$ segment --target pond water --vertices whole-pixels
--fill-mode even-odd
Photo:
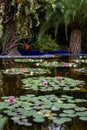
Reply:
[[[6,123],[2,128],[4,129],[3,130],[36,130],[87,130],[87,56],[54,56],[56,57],[49,58],[45,57],[45,58],[3,58],[0,59],[0,102],[0,110],[2,115],[6,117],[8,117],[8,119]]]

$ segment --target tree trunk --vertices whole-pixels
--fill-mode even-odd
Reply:
[[[70,52],[75,54],[76,53],[81,53],[81,49],[82,35],[81,30],[77,28],[73,28],[71,31],[70,39],[69,44],[69,50]]]
[[[15,25],[11,24],[11,21],[10,24],[7,36],[5,42],[3,43],[3,47],[2,54],[5,55],[19,55],[20,54],[17,49],[16,38],[15,29],[14,31],[14,26]],[[11,31],[11,29],[12,29],[12,30]]]
[[[17,41],[16,37],[17,39],[16,34],[15,22],[14,17],[15,13],[15,9],[16,8],[12,7],[11,3],[7,0],[6,2],[5,0],[5,16],[4,20],[5,18],[4,23],[6,25],[4,25],[6,29],[7,33],[7,36],[3,44],[2,54],[5,55],[19,55],[20,54],[17,49],[16,39]]]

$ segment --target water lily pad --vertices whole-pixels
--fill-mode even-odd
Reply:
[[[87,117],[79,117],[80,120],[87,121]]]
[[[46,113],[50,113],[52,111],[45,109],[44,110],[40,110],[40,112],[45,114]]]
[[[54,106],[50,109],[53,111],[58,111],[61,110],[57,107]]]
[[[32,123],[30,123],[27,122],[23,124],[28,127],[28,126],[32,126]]]
[[[66,122],[69,122],[73,119],[66,117],[68,118],[65,117],[61,118],[57,118],[52,121],[57,124],[62,124]]]
[[[69,67],[76,66],[76,64],[74,63],[61,62],[58,62],[57,60],[55,61],[45,61],[37,63],[36,62],[36,66],[41,66],[53,68],[51,67]]]
[[[70,104],[62,104],[62,108],[67,109],[71,108],[75,108],[76,106],[76,104],[72,103],[68,103]]]
[[[59,90],[63,89],[62,90],[70,91],[71,89],[71,91],[80,90],[80,86],[79,88],[80,85],[84,85],[84,82],[83,81],[71,79],[72,78],[61,77],[58,79],[57,79],[54,77],[31,77],[33,78],[22,79],[22,81],[24,88],[28,88],[34,91],[38,91],[36,90],[43,91],[48,91]],[[71,96],[70,98],[72,98]]]
[[[85,111],[87,109],[84,107],[76,107],[75,110],[78,111]]]
[[[58,115],[61,117],[65,117],[69,116],[65,113],[62,113]]]
[[[74,70],[84,74],[87,74],[87,68],[86,67],[83,67],[81,68],[76,69]]]
[[[29,125],[30,121],[37,122],[40,123],[45,121],[45,119],[48,119],[52,121],[57,124],[62,124],[66,122],[68,122],[72,120],[72,118],[77,117],[87,117],[87,109],[84,107],[80,107],[79,104],[80,103],[84,101],[85,102],[87,102],[87,100],[85,99],[81,99],[81,102],[80,100],[75,98],[72,96],[64,95],[56,96],[55,94],[41,95],[36,97],[34,94],[29,94],[25,96],[24,95],[19,97],[20,98],[15,98],[15,102],[14,104],[10,104],[7,102],[3,100],[3,107],[1,111],[9,116],[13,121],[19,125],[21,125],[31,126],[31,124]],[[71,103],[70,101],[71,99]],[[29,118],[30,120],[29,122]],[[9,107],[6,107],[7,106]]]
[[[2,70],[2,73],[10,75],[20,75],[31,76],[39,74],[43,74],[47,73],[50,74],[50,70],[46,69],[38,68],[15,68],[13,69],[14,68],[10,69]]]
[[[19,120],[21,118],[19,117],[12,117],[11,119],[15,121]]]
[[[76,111],[73,110],[63,110],[64,113],[72,114]]]
[[[77,114],[77,116],[83,117],[87,117],[87,111],[83,111],[85,112],[79,112],[75,113]]]
[[[29,58],[25,58],[27,59],[15,59],[15,63],[16,62],[24,63],[22,62],[27,63],[32,63],[43,62],[43,59],[39,59],[35,58],[36,59]]]
[[[40,122],[38,123],[43,122],[46,120],[43,118],[34,118],[33,121],[36,122]]]

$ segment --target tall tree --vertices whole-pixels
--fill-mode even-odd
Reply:
[[[45,11],[42,10],[45,10],[47,4],[52,3],[54,3],[52,2],[56,0],[41,0],[43,1],[39,0],[0,0],[4,2],[4,8],[5,6],[4,12],[3,25],[4,29],[4,33],[6,36],[5,40],[3,44],[2,54],[5,55],[18,55],[20,54],[17,49],[17,44],[18,46],[17,42],[24,41],[22,40],[27,39],[29,40],[31,36],[31,31],[29,30],[31,30],[38,31],[34,29],[37,28],[40,24],[41,21],[44,21],[42,20],[39,20],[39,18],[41,19],[43,16],[41,18],[39,14],[40,14]]]
[[[18,56],[19,52],[17,51],[16,38],[17,38],[16,35],[16,29],[14,15],[15,17],[16,6],[12,5],[11,0],[5,0],[4,3],[5,7],[5,11],[3,12],[5,12],[4,17],[4,21],[3,22],[5,30],[6,28],[5,34],[6,32],[6,38],[3,44],[3,48],[2,53],[4,55],[8,54],[6,55],[10,54],[8,55],[14,55],[15,54],[16,55],[17,54]]]
[[[19,41],[23,38],[28,37],[26,38],[30,38],[30,28],[32,28],[32,22],[31,15],[35,15],[35,17],[39,23],[38,17],[36,11],[37,2],[36,4],[35,2],[35,8],[34,6],[34,2],[33,0],[27,1],[29,0],[4,0],[4,5],[5,7],[4,12],[5,12],[4,16],[3,25],[5,29],[5,32],[6,36],[5,40],[3,44],[3,48],[2,53],[4,55],[18,55],[20,54],[17,49],[17,41]]]
[[[48,9],[46,15],[46,21],[43,25],[40,32],[40,38],[41,36],[48,28],[55,27],[55,34],[56,34],[58,29],[60,25],[64,25],[65,27],[66,36],[67,38],[67,33],[68,27],[71,31],[71,33],[69,39],[68,37],[69,43],[69,51],[73,53],[80,53],[81,51],[82,35],[83,29],[84,31],[87,27],[87,0],[55,0],[54,4],[50,4],[50,5]]]

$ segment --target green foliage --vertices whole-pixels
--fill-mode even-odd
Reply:
[[[52,39],[50,35],[44,35],[40,40],[39,39],[35,45],[35,48],[43,52],[44,51],[49,52],[47,51],[52,51],[60,49],[59,48],[59,47],[55,41],[55,40]]]
[[[65,31],[67,35],[67,31],[68,27],[75,28],[86,29],[87,25],[87,16],[86,12],[87,8],[87,0],[57,0],[53,3],[55,4],[50,5],[46,13],[46,22],[43,24],[40,32],[40,36],[42,37],[42,36],[45,32],[47,29],[52,28],[54,27],[55,29],[55,36],[57,33],[57,31],[60,25],[65,25]]]
[[[13,0],[12,3],[12,5],[17,7],[16,11],[15,12],[15,17],[16,23],[17,33],[19,34],[20,38],[23,37],[25,37],[30,35],[29,33],[29,29],[31,28],[35,28],[39,26],[40,25],[39,12],[41,12],[42,9],[43,11],[45,7],[44,5],[45,3],[49,3],[49,2],[45,0],[46,1],[41,1],[37,0],[33,1],[35,0]],[[51,2],[52,4],[52,0],[51,0]]]

